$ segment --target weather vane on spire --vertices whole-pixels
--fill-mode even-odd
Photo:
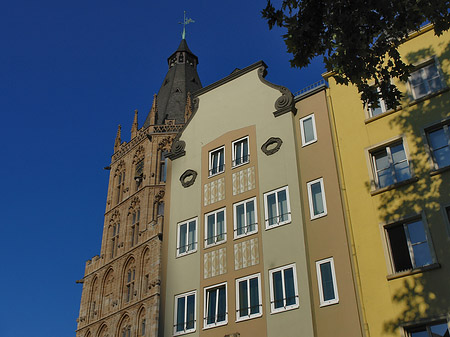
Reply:
[[[194,23],[195,21],[190,18],[186,18],[186,11],[184,11],[184,20],[185,21],[181,22],[178,23],[183,25],[182,37],[183,41],[185,39],[186,31],[186,25],[190,23]]]

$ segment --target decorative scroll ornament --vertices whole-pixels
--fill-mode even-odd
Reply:
[[[261,150],[268,156],[273,154],[277,152],[281,147],[282,143],[283,143],[281,139],[277,137],[271,137],[261,146]]]
[[[168,158],[172,160],[184,156],[186,152],[185,151],[185,145],[186,145],[184,141],[180,140],[176,139],[178,140],[174,140],[170,152],[165,156]]]
[[[186,188],[194,184],[195,181],[197,176],[197,172],[191,169],[188,169],[181,175],[180,180],[182,186]]]
[[[266,67],[265,66],[258,68],[258,76],[261,81],[270,87],[280,91],[282,95],[277,99],[274,105],[276,111],[273,112],[274,116],[277,117],[284,114],[288,112],[293,112],[295,115],[297,111],[295,107],[294,97],[290,90],[283,86],[277,85],[272,83],[268,81],[264,78],[267,74]]]

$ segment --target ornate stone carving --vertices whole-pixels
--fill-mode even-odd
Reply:
[[[164,138],[158,143],[158,150],[169,150],[172,143],[173,137],[169,136],[168,136]]]
[[[184,141],[176,139],[173,143],[170,152],[165,156],[172,160],[184,156],[186,152],[185,151],[185,145],[186,145]]]
[[[156,203],[160,202],[163,198],[165,194],[165,191],[164,190],[160,190],[155,196],[155,203]]]
[[[267,155],[271,155],[277,152],[280,148],[282,144],[283,143],[281,139],[277,137],[271,137],[261,146],[261,150]]]
[[[197,176],[197,172],[191,169],[187,169],[180,177],[180,181],[182,185],[182,186],[186,188],[194,184],[195,181]]]

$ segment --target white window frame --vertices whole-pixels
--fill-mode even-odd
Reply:
[[[320,307],[322,307],[334,304],[339,303],[339,298],[337,284],[333,257],[317,261],[316,262],[316,268],[318,284],[320,304]],[[323,282],[322,275],[320,267],[323,264],[327,264],[325,263],[330,263],[332,276],[333,288],[335,296],[335,298],[328,300],[324,300],[323,287]]]
[[[401,336],[411,337],[413,332],[422,332],[416,330],[420,329],[425,329],[429,337],[433,337],[431,330],[432,327],[438,325],[445,325],[447,326],[447,330],[450,331],[450,327],[449,323],[447,319],[441,319],[443,320],[438,320],[425,322],[421,324],[415,324],[411,326],[405,326],[403,327],[404,333],[405,334]]]
[[[446,121],[437,124],[430,127],[428,127],[424,130],[425,134],[426,144],[433,170],[438,170],[449,167],[450,165],[443,166],[439,167],[437,160],[436,162],[435,154],[435,150],[437,150],[438,149],[433,149],[430,141],[429,134],[442,129],[446,138],[447,144],[447,148],[450,148],[450,121],[446,119]]]
[[[204,243],[204,247],[206,248],[224,243],[227,241],[227,228],[226,211],[226,207],[225,207],[218,209],[205,214],[204,219],[205,232]],[[224,229],[223,236],[224,236],[223,240],[217,241],[217,213],[221,212],[222,210],[224,213]],[[208,216],[213,215],[214,213],[215,217],[215,230],[214,243],[208,244],[208,220],[207,222]]]
[[[313,220],[327,215],[327,209],[325,191],[324,187],[323,178],[318,178],[318,179],[308,182],[307,185],[308,196],[310,213],[310,219]],[[324,210],[322,213],[316,214],[314,212],[314,206],[312,193],[311,186],[317,183],[321,184],[320,185],[321,191],[321,196]]]
[[[380,97],[377,99],[380,110],[381,108],[381,113],[374,115],[373,111],[377,108],[373,108],[369,105],[371,104],[366,104],[365,107],[369,118],[371,118],[379,116],[393,109],[388,107],[386,103],[382,97]],[[380,93],[380,89],[381,88],[377,87],[376,88],[377,93]]]
[[[253,197],[234,204],[233,203],[233,208],[234,230],[234,239],[236,239],[253,234],[258,232],[258,219],[257,204],[256,197]],[[247,210],[247,203],[251,201],[253,201],[254,206],[255,220],[255,224],[254,222],[255,229],[252,231],[247,231],[250,224],[247,224],[247,216],[246,218]],[[244,216],[245,214],[244,223],[245,221],[244,229],[244,234],[238,234],[237,221],[237,215],[236,208],[241,205],[244,205]]]
[[[173,335],[176,336],[194,332],[196,331],[197,315],[196,317],[197,301],[197,292],[196,290],[181,294],[175,296],[174,310],[174,314]],[[178,299],[182,297],[185,297],[185,315],[183,325],[184,323],[184,329],[185,330],[176,332],[177,323],[178,303]],[[194,295],[194,327],[190,329],[186,329],[187,317],[187,297],[193,295]]]
[[[195,217],[178,223],[177,226],[176,256],[179,257],[186,255],[191,254],[196,252],[198,247],[198,217]],[[183,225],[186,224],[187,226],[186,238],[185,247],[188,247],[186,251],[182,253],[180,253],[180,234],[181,226]],[[196,241],[190,244],[189,241],[189,224],[194,221],[195,221],[195,235],[194,239]],[[188,249],[191,244],[193,245],[193,249],[190,250]]]
[[[210,177],[223,173],[225,170],[225,146],[222,146],[210,151],[209,152],[209,157],[208,164],[209,162],[208,169],[208,177]],[[222,151],[223,161],[223,166],[221,171],[219,164],[220,162],[220,157],[219,157],[217,165],[218,169],[218,171],[214,173],[212,173],[213,165],[213,154],[221,151]]]
[[[409,152],[405,141],[402,137],[396,139],[380,145],[369,149],[369,153],[371,169],[371,175],[374,186],[373,190],[388,188],[395,185],[411,179],[414,177],[414,173],[409,156]],[[396,176],[395,165],[392,158],[391,148],[396,146],[402,144],[407,164],[408,162],[410,177],[406,179],[398,180]],[[392,184],[380,187],[378,169],[376,165],[376,159],[375,155],[382,150],[385,150],[387,155],[390,166],[389,167],[390,174],[393,176],[393,180]]]
[[[315,117],[314,113],[300,119],[300,127],[302,143],[302,147],[304,147],[313,143],[317,142],[317,133],[316,128]],[[314,139],[307,142],[305,138],[304,123],[304,122],[311,117],[312,121],[312,125],[313,129]]]
[[[298,308],[299,307],[299,303],[298,288],[297,281],[296,264],[295,263],[269,270],[270,295],[271,310],[271,314],[282,312]],[[275,308],[274,302],[275,302],[274,294],[273,275],[276,272],[281,271],[282,278],[283,296],[284,296],[283,301],[284,303],[286,294],[285,293],[284,271],[291,268],[293,269],[293,277],[295,293],[295,303],[291,305],[285,305],[280,308]]]
[[[204,289],[204,310],[203,327],[204,331],[206,329],[213,328],[219,326],[226,325],[228,322],[228,295],[227,282],[223,282],[223,283],[216,284],[212,286],[206,287]],[[220,322],[216,322],[211,324],[207,324],[208,302],[208,290],[209,290],[223,286],[224,284],[225,288],[225,320]],[[215,311],[216,316],[217,316],[218,310],[218,305],[219,301],[217,296],[217,299]]]
[[[233,168],[241,166],[246,164],[249,162],[250,152],[250,147],[249,138],[250,137],[246,136],[232,142],[232,166]],[[248,151],[246,156],[246,160],[239,164],[236,164],[236,157],[235,144],[245,141],[246,139],[247,143],[247,149]],[[240,157],[243,158],[245,157]]]
[[[290,205],[289,190],[288,186],[286,186],[264,193],[264,197],[265,219],[265,224],[266,230],[287,224],[291,222],[291,210]],[[269,225],[269,217],[268,212],[267,197],[272,194],[275,194],[276,198],[276,202],[277,214],[276,216],[279,221],[280,216],[278,206],[278,192],[282,191],[283,190],[287,191],[286,192],[287,210],[287,215],[288,219],[284,221],[279,222],[278,220],[276,224]]]
[[[403,219],[394,223],[388,224],[383,227],[384,234],[389,260],[389,268],[392,275],[406,273],[410,272],[414,270],[426,267],[432,265],[436,262],[436,258],[433,245],[426,220],[424,215]],[[403,229],[408,248],[409,256],[411,265],[411,269],[397,271],[396,268],[393,251],[391,245],[389,233],[389,230],[396,227],[402,227]],[[407,225],[419,221],[422,223],[424,234],[426,238],[426,242],[428,247],[431,259],[430,263],[425,265],[417,266],[415,261],[413,247],[407,226]],[[415,244],[420,244],[424,242],[424,241]]]
[[[413,99],[417,100],[432,94],[441,90],[445,88],[445,84],[442,73],[440,68],[438,59],[434,56],[433,58],[418,65],[415,70],[411,72],[410,77],[408,80],[408,84],[409,90]],[[440,84],[440,88],[434,91],[433,92],[428,83],[430,79],[426,78],[424,72],[425,74],[425,69],[434,66],[436,70]],[[421,79],[425,86],[427,90],[427,92],[421,96],[417,96],[415,91],[412,85],[411,80],[413,74],[420,72]]]
[[[261,273],[254,274],[237,279],[236,280],[236,322],[242,321],[262,316],[262,301],[261,278]],[[250,306],[250,280],[257,278],[258,282],[258,298],[259,312],[251,315],[250,310],[248,316],[239,317],[240,305],[240,300],[239,283],[246,280],[248,289],[247,294],[248,305]],[[250,309],[250,307],[246,308]]]

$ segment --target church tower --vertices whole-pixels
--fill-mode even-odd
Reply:
[[[131,138],[128,142],[122,141],[120,124],[114,143],[114,152],[109,166],[105,168],[110,172],[101,248],[100,254],[87,261],[83,279],[76,281],[83,285],[76,337],[158,337],[158,328],[160,305],[161,265],[161,246],[164,221],[165,190],[167,158],[175,153],[170,153],[173,140],[192,112],[190,94],[202,87],[197,72],[198,58],[190,51],[184,37],[178,48],[168,59],[168,72],[157,95],[154,95],[152,106],[143,126],[138,128],[138,110],[135,111],[131,131]]]

